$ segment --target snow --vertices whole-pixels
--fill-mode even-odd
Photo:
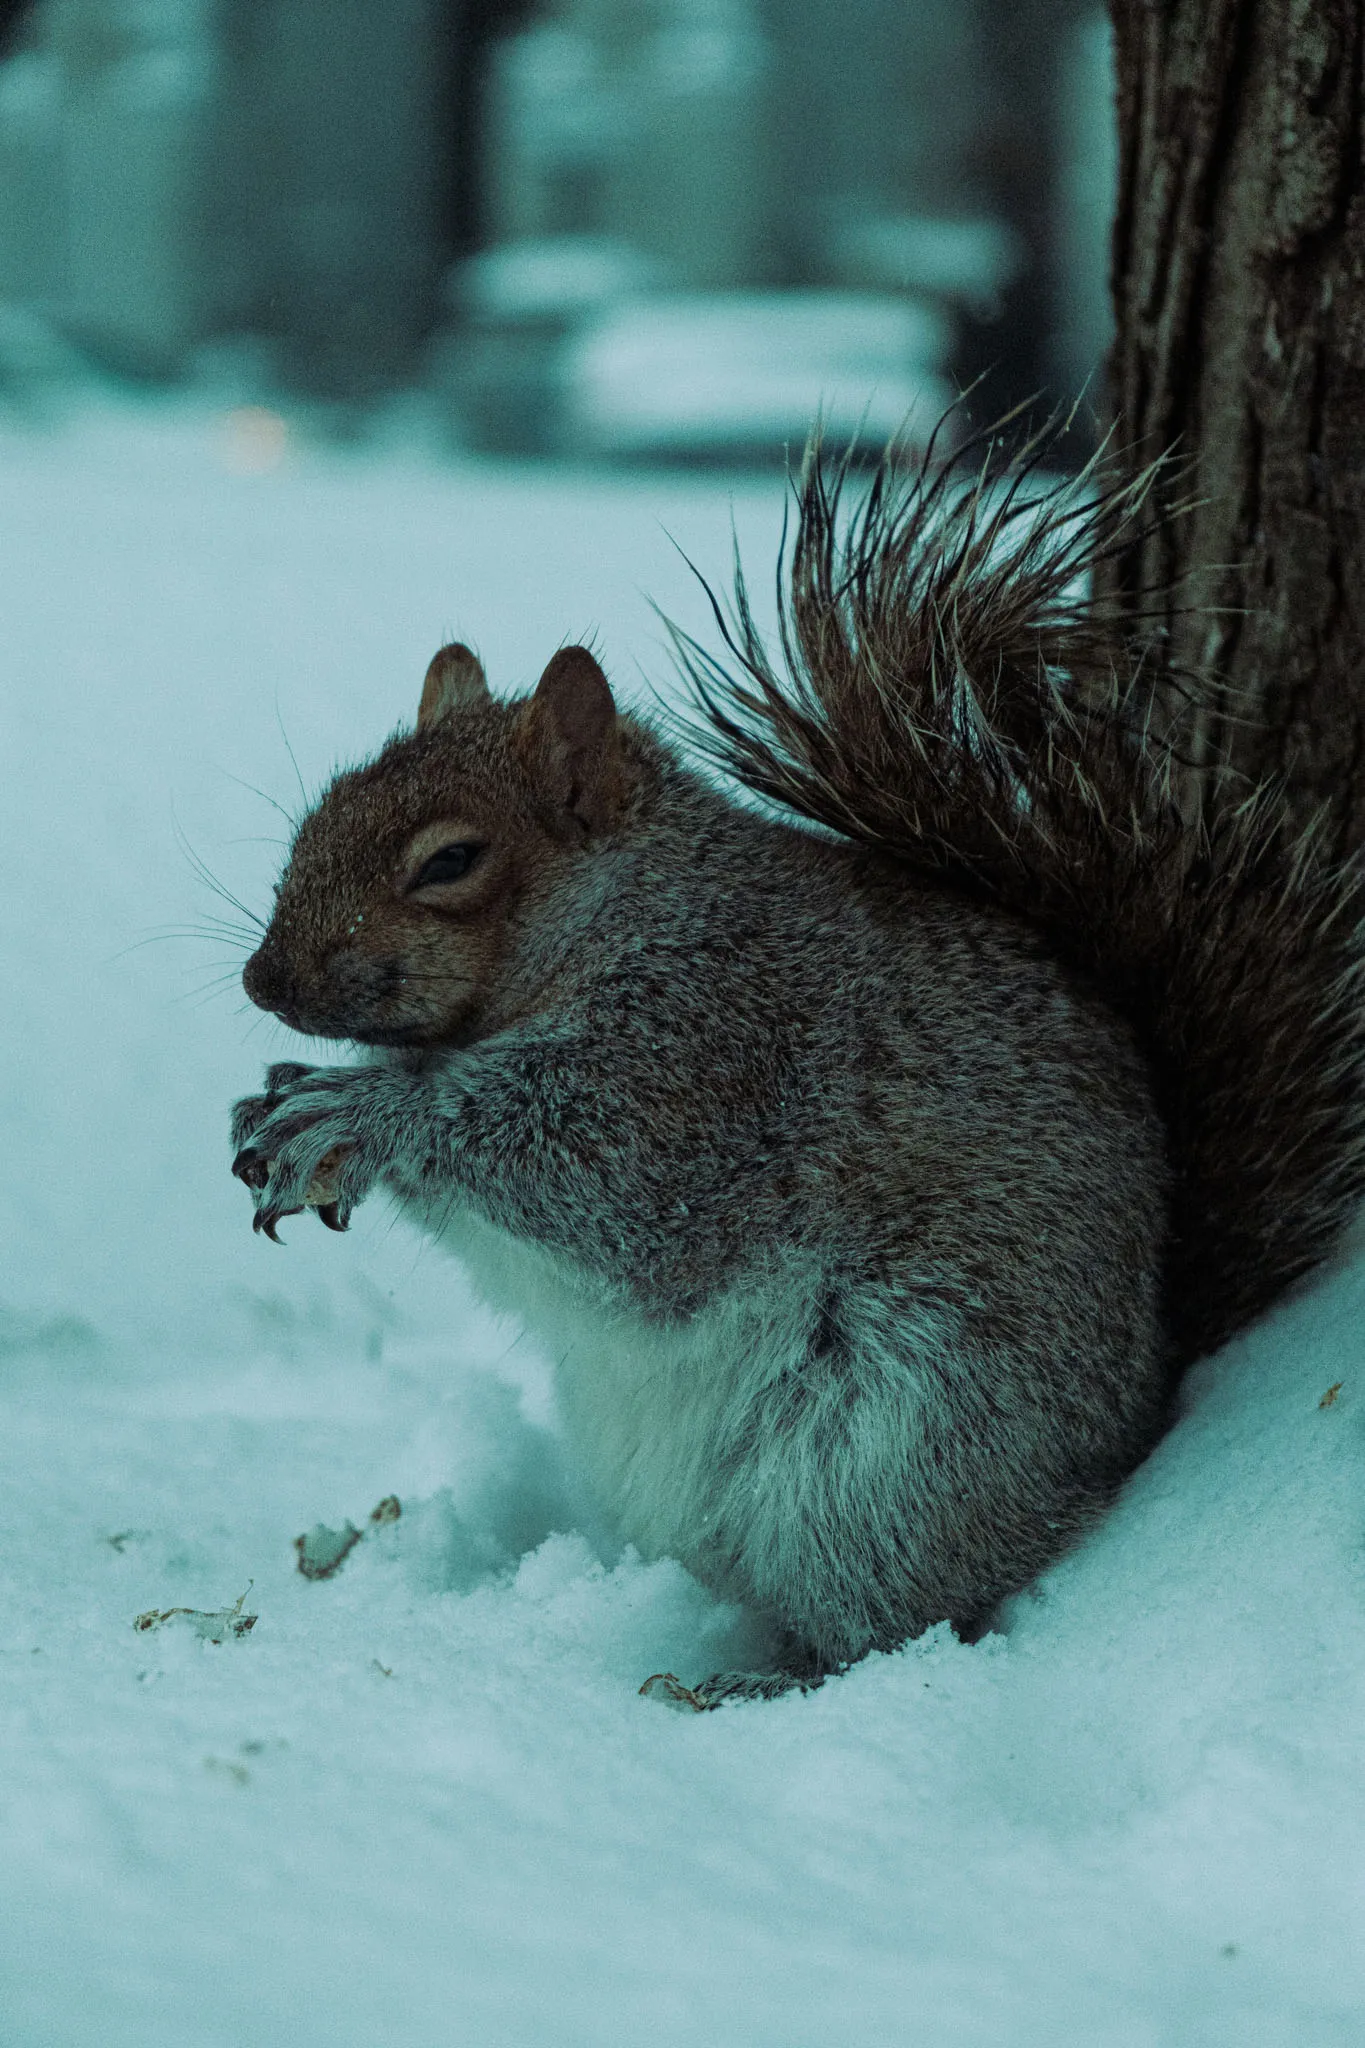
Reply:
[[[236,426],[193,405],[83,412],[58,429],[0,440],[4,754],[3,1305],[0,1321],[0,2040],[6,2048],[448,2048],[665,2048],[702,2039],[729,2047],[1345,2048],[1365,2035],[1362,1465],[1365,1263],[1358,1251],[1190,1379],[1180,1421],[1105,1523],[973,1648],[941,1631],[802,1697],[691,1718],[636,1694],[661,1667],[692,1677],[744,1656],[746,1624],[671,1565],[618,1554],[559,1461],[545,1361],[471,1302],[457,1272],[372,1204],[345,1240],[293,1218],[283,1253],[249,1233],[247,1197],[227,1176],[224,1107],[284,1045],[230,990],[193,997],[209,947],[143,937],[218,911],[178,844],[176,828],[249,906],[265,903],[280,820],[244,783],[298,803],[281,724],[310,787],[411,714],[426,659],[444,637],[471,637],[500,685],[527,683],[560,640],[591,633],[623,688],[666,671],[646,591],[697,626],[705,612],[667,535],[723,576],[731,515],[760,584],[781,515],[776,485],[442,463],[413,439],[350,454],[265,435],[256,473],[233,460]],[[293,1538],[350,1521],[365,1534],[331,1578],[298,1573]],[[138,1631],[148,1610],[234,1608],[258,1620],[215,1643],[178,1618]],[[391,1493],[400,1519],[368,1521]]]

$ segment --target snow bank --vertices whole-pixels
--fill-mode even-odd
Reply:
[[[5,1312],[0,1322],[0,2041],[8,2048],[422,2048],[913,2043],[928,2048],[1346,2048],[1365,2034],[1362,1509],[1364,1259],[1344,1265],[1192,1378],[1182,1419],[1104,1525],[973,1649],[940,1632],[804,1697],[692,1719],[636,1696],[659,1667],[693,1676],[745,1655],[746,1624],[672,1566],[616,1553],[560,1464],[544,1363],[376,1206],[344,1241],[295,1218],[284,1253],[253,1237],[226,1164],[223,1107],[283,1045],[226,991],[195,1007],[196,948],[138,939],[214,909],[176,846],[176,823],[248,906],[265,900],[279,820],[233,777],[297,801],[276,707],[309,785],[410,715],[425,660],[443,637],[471,637],[498,683],[528,682],[560,639],[594,631],[613,677],[663,668],[644,588],[692,622],[703,614],[662,528],[717,570],[728,557],[728,492],[701,481],[581,479],[388,456],[293,456],[260,476],[229,473],[220,426],[187,412],[86,418],[54,440],[0,443],[6,791],[3,1073]],[[333,1578],[300,1577],[292,1538],[348,1519],[366,1532]],[[256,1625],[215,1644],[179,1620],[135,1630],[145,1611],[230,1609],[242,1594]],[[777,492],[755,484],[734,503],[746,555],[761,565],[777,532]],[[402,1516],[372,1526],[369,1509],[392,1493]]]

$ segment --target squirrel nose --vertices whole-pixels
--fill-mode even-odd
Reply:
[[[271,1011],[291,1006],[296,1000],[296,989],[281,960],[269,947],[262,946],[247,962],[242,975],[243,988],[249,999],[260,1008]]]

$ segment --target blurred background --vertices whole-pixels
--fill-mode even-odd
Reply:
[[[765,463],[801,437],[818,406],[842,439],[874,444],[909,414],[926,428],[960,387],[989,371],[985,409],[1100,395],[1114,152],[1107,22],[1089,0],[384,0],[0,0],[0,409],[37,415],[90,382],[201,391],[238,407],[239,461],[268,467],[288,430],[363,438],[378,419],[419,418],[457,450],[566,459]]]
[[[677,685],[654,604],[709,644],[715,623],[688,563],[723,585],[734,545],[748,565],[760,626],[770,631],[787,459],[822,410],[836,441],[871,452],[907,419],[921,436],[976,377],[975,418],[1088,398],[1061,460],[1084,455],[1102,399],[1108,223],[1115,168],[1108,31],[1094,0],[0,0],[0,759],[14,765],[0,806],[1,958],[0,1357],[81,1331],[141,1341],[264,1345],[384,1346],[398,1326],[449,1330],[452,1274],[376,1202],[345,1241],[315,1228],[264,1257],[226,1163],[226,1104],[298,1043],[245,1003],[239,976],[294,822],[333,771],[412,718],[426,661],[445,639],[476,645],[497,691],[528,688],[564,640],[592,639],[622,703],[651,714]]]

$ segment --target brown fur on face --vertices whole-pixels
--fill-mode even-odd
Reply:
[[[339,776],[298,830],[264,939],[243,973],[249,998],[301,1033],[383,1046],[464,1044],[510,1021],[523,994],[513,962],[521,929],[591,844],[619,827],[646,771],[596,662],[583,648],[563,648],[549,663],[531,699],[499,704],[488,694],[482,670],[466,648],[443,648],[428,669],[416,733],[393,738],[373,762]],[[468,872],[451,879],[422,880],[435,855],[458,846],[470,850]]]

